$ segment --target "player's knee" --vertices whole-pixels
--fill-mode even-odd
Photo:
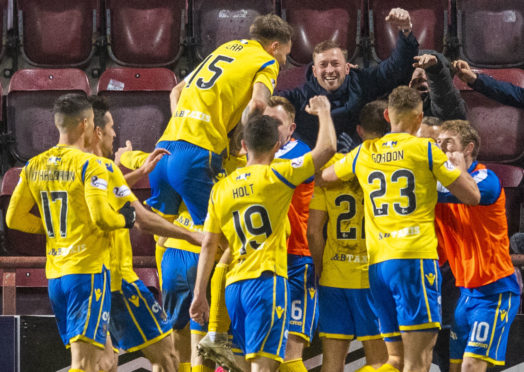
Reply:
[[[480,359],[467,357],[463,359],[461,371],[464,372],[482,372],[486,371],[488,364],[486,361]]]

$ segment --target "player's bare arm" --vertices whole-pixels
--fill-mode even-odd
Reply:
[[[196,245],[202,245],[203,233],[199,232],[193,232],[182,227],[175,225],[156,214],[148,210],[138,201],[134,201],[131,205],[136,209],[136,226],[142,231],[161,236],[187,240],[190,243]]]
[[[169,151],[163,148],[157,148],[151,153],[150,153],[142,165],[138,168],[129,173],[124,176],[127,184],[131,187],[142,178],[146,176],[153,171],[155,167],[164,155],[169,155],[170,153]]]
[[[182,91],[185,84],[185,81],[183,80],[173,88],[170,94],[170,103],[171,115],[174,115],[176,111],[177,105]]]
[[[262,114],[266,107],[268,101],[271,94],[270,90],[262,83],[255,83],[253,87],[253,91],[251,99],[246,107],[243,112],[242,117],[241,123],[245,125],[251,115]]]
[[[222,239],[222,234],[206,232],[203,240],[201,252],[199,257],[194,295],[190,310],[190,315],[193,320],[200,324],[203,324],[209,320],[209,305],[206,296],[207,288],[210,276],[215,263],[215,258],[218,247]]]
[[[331,116],[330,107],[330,103],[326,96],[316,96],[310,99],[309,103],[306,107],[306,112],[312,115],[318,116],[319,120],[319,132],[316,144],[311,152],[316,172],[333,156],[336,150],[336,136],[333,122]]]
[[[324,251],[325,243],[323,232],[324,226],[328,218],[328,214],[326,211],[310,209],[308,222],[307,233],[308,243],[310,251],[314,264],[316,277],[319,278],[323,269],[322,260]]]

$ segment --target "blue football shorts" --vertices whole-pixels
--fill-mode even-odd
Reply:
[[[309,343],[312,339],[317,326],[319,313],[318,310],[318,296],[313,261],[311,257],[288,254],[288,274],[289,296],[288,306],[290,311],[289,330],[289,334],[294,334],[304,339]]]
[[[319,326],[319,336],[329,338],[347,340],[357,339],[363,341],[383,338],[380,334],[378,322],[370,289],[348,289],[323,286],[319,286],[319,309],[320,313]]]
[[[380,325],[381,336],[388,338],[400,336],[400,332],[411,331],[431,330],[436,331],[440,329],[441,317],[441,279],[437,260],[425,259],[395,259],[369,265],[369,275],[370,287]]]
[[[265,357],[281,362],[284,358],[288,333],[288,288],[287,279],[276,275],[272,272],[264,272],[260,277],[231,283],[226,287],[225,296],[225,301],[231,321],[231,329],[233,336],[233,344],[241,349],[247,360],[259,357]]]
[[[109,271],[104,267],[101,273],[93,274],[72,274],[49,280],[48,285],[48,291],[50,300],[56,319],[60,335],[64,344],[69,347],[71,343],[78,341],[89,343],[103,349],[105,345],[111,308],[110,276]]]
[[[166,148],[171,154],[163,156],[149,176],[151,191],[151,197],[145,202],[161,214],[170,216],[177,215],[180,203],[184,201],[195,225],[203,225],[206,216],[209,196],[216,177],[222,170],[222,160],[221,156],[210,151],[184,141],[162,141],[157,144],[157,148]]]
[[[460,363],[464,357],[471,357],[484,360],[495,365],[504,365],[508,338],[510,327],[518,311],[520,296],[510,292],[477,297],[461,294],[455,312],[455,316],[451,331],[450,344],[450,363]]]
[[[162,259],[162,296],[165,309],[168,315],[169,320],[175,330],[179,330],[184,329],[190,322],[190,328],[192,333],[206,334],[207,330],[207,325],[202,326],[190,319],[189,311],[194,292],[199,254],[174,248],[167,248]]]
[[[162,307],[156,300],[154,296],[141,280],[130,283],[122,279],[122,286],[121,290],[112,292],[111,319],[109,325],[109,329],[112,340],[114,346],[129,352],[131,352],[142,349],[160,340],[169,335],[172,331],[171,323],[168,320],[167,315]]]

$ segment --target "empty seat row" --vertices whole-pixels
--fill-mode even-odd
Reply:
[[[397,33],[384,19],[391,8],[400,6],[411,12],[413,28],[422,49],[443,50],[445,46],[458,45],[462,58],[477,66],[515,67],[524,65],[524,2],[517,0],[494,1],[486,0],[336,0],[262,0],[258,1],[238,0],[194,0],[190,2],[182,0],[87,0],[0,0],[0,6],[4,11],[2,28],[5,36],[7,13],[14,8],[13,17],[17,19],[16,33],[21,53],[28,62],[41,67],[80,67],[87,64],[97,48],[107,48],[108,53],[115,62],[123,66],[150,67],[169,66],[176,62],[185,47],[194,48],[197,58],[202,59],[217,46],[228,40],[247,37],[250,24],[256,15],[277,12],[297,29],[290,58],[297,65],[310,63],[313,46],[322,40],[334,39],[349,50],[349,56],[355,56],[362,48],[362,54],[367,55],[367,48],[372,45],[372,54],[377,61],[386,58],[394,47]],[[8,6],[13,1],[14,7]]]

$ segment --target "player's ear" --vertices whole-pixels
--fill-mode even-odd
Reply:
[[[359,124],[357,124],[356,129],[357,132],[360,137],[360,138],[364,139],[364,131],[363,127]]]
[[[475,146],[473,142],[469,142],[464,149],[464,155],[471,155],[473,152]]]
[[[244,140],[242,138],[241,140],[241,144],[242,150],[246,153],[248,152],[246,144]]]
[[[387,107],[384,111],[384,115],[383,113],[385,119],[388,123],[392,123],[391,122],[389,114],[389,110]]]

